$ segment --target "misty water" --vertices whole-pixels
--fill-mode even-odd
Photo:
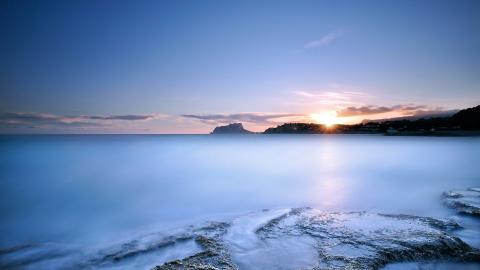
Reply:
[[[438,218],[455,218],[464,228],[454,233],[473,247],[480,247],[480,220],[459,214],[442,204],[441,193],[453,189],[464,189],[480,185],[480,139],[473,137],[413,137],[369,135],[132,135],[0,136],[0,248],[3,252],[3,264],[12,257],[11,248],[48,243],[57,250],[98,250],[152,233],[173,231],[206,221],[226,220],[264,209],[272,209],[272,213],[294,207],[310,207],[329,212],[366,211],[370,213],[405,214]],[[149,268],[164,262],[193,254],[200,249],[193,241],[184,241],[171,250],[161,250],[147,254],[140,259],[119,264],[120,269]],[[21,269],[49,267],[46,263],[39,264],[19,263]],[[405,264],[387,266],[391,269],[417,269],[418,265]],[[237,228],[249,227],[247,221]],[[479,265],[463,265],[475,269]],[[243,240],[247,242],[249,236],[245,233]],[[315,256],[305,251],[304,256]]]

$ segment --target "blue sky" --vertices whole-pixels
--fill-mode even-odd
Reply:
[[[339,122],[350,123],[363,120],[441,111],[480,105],[480,1],[23,1],[0,2],[0,131],[6,133],[204,133],[210,131],[215,125],[240,121],[253,130],[260,130],[278,123],[293,121],[322,121],[321,115],[335,113]]]

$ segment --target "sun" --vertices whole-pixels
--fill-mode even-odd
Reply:
[[[342,122],[341,119],[338,118],[337,115],[336,111],[326,111],[324,112],[315,114],[311,114],[310,117],[313,120],[318,123],[325,125],[325,126],[330,128],[331,127]]]

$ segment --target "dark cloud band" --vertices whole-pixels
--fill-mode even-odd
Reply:
[[[276,114],[258,113],[238,113],[236,114],[203,114],[205,115],[190,114],[182,115],[183,117],[188,118],[196,119],[204,122],[218,124],[223,124],[237,122],[244,122],[260,124],[271,124],[274,119],[293,117],[301,117],[305,115],[301,114],[281,113]]]
[[[429,110],[426,105],[406,105],[384,106],[374,106],[370,105],[368,106],[352,107],[348,107],[345,109],[338,111],[337,113],[339,117],[360,116],[369,115],[373,115],[391,112],[398,112],[404,114],[415,114],[418,112]]]
[[[110,120],[138,121],[147,120],[155,118],[155,115],[109,115],[105,116],[99,115],[88,115],[68,116],[48,114],[20,113],[9,112],[7,113],[0,114],[0,127],[7,128],[31,128],[54,127],[95,127],[110,126],[110,124],[103,121]]]

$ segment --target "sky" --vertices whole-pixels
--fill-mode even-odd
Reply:
[[[480,1],[453,0],[449,1],[263,1],[145,1],[91,0],[50,1],[0,0],[0,133],[208,133],[217,125],[240,122],[249,129],[257,131],[286,122],[304,122],[350,124],[364,120],[448,112],[480,104]]]

